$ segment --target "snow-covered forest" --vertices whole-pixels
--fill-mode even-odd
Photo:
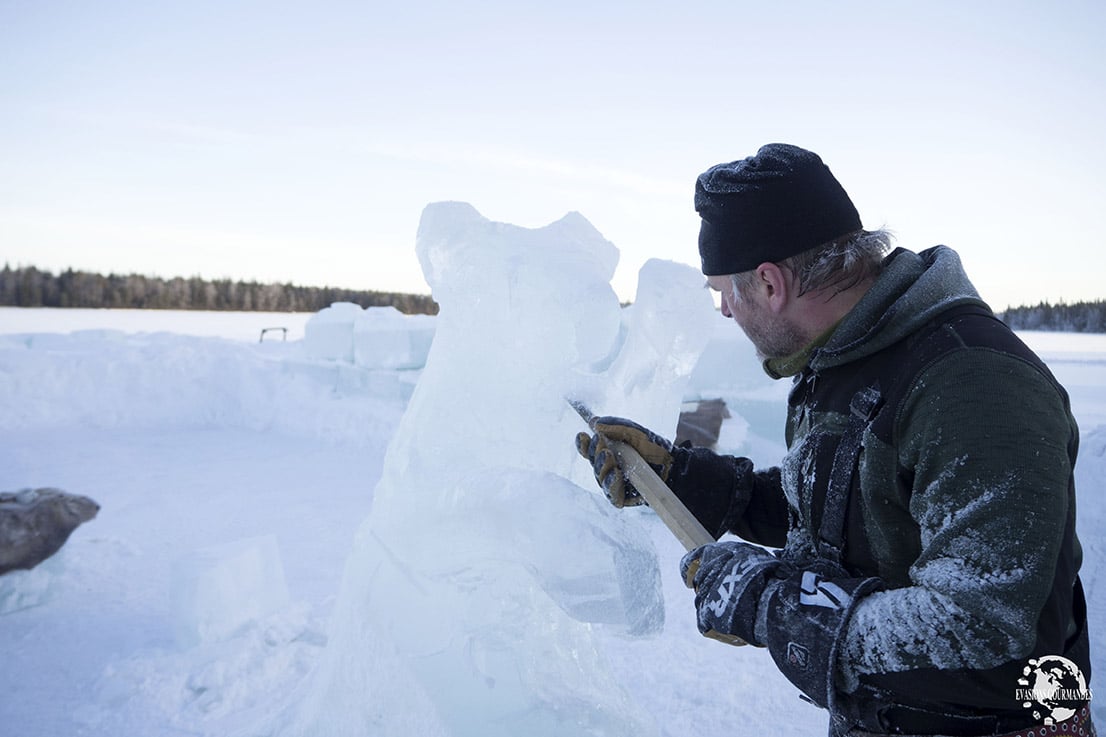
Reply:
[[[1062,303],[1055,305],[1043,302],[1035,306],[1026,306],[1008,309],[1000,315],[1005,322],[1016,330],[1106,333],[1106,300],[1098,300],[1090,302],[1079,302],[1071,304]]]
[[[18,307],[102,308],[111,309],[162,309],[240,311],[311,312],[320,310],[335,302],[352,302],[364,307],[391,306],[406,314],[435,314],[438,308],[430,296],[332,287],[316,287],[224,279],[209,280],[194,276],[168,279],[138,274],[102,274],[70,269],[56,273],[28,266],[12,267],[6,263],[0,271],[0,305]]]

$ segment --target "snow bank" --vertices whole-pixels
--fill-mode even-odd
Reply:
[[[0,335],[16,333],[67,333],[91,330],[113,330],[130,334],[143,333],[167,333],[200,337],[215,337],[248,342],[260,342],[264,330],[266,341],[298,341],[304,338],[304,325],[315,313],[269,312],[235,312],[192,310],[157,310],[66,308],[24,308],[0,306]]]
[[[12,334],[0,337],[0,430],[12,431],[77,426],[105,428],[124,427],[236,427],[262,431],[271,430],[356,444],[378,432],[390,433],[403,409],[394,402],[407,400],[417,380],[417,372],[377,371],[335,361],[311,359],[300,342],[262,344],[168,334],[127,334],[120,331],[91,330],[62,334]]]

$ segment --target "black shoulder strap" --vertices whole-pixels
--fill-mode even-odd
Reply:
[[[877,384],[861,390],[854,395],[850,404],[850,414],[846,428],[837,447],[831,470],[819,532],[818,549],[820,556],[841,564],[845,540],[846,518],[849,499],[857,467],[865,429],[883,405],[883,399]]]

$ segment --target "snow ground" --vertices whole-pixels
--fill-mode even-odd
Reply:
[[[253,727],[293,701],[326,646],[327,627],[354,532],[368,512],[387,446],[419,371],[359,370],[308,358],[300,341],[257,343],[257,328],[229,327],[243,316],[216,312],[184,319],[169,313],[144,314],[153,324],[118,323],[109,311],[83,318],[97,321],[68,326],[61,311],[2,309],[0,313],[0,490],[50,485],[93,497],[103,506],[98,517],[80,528],[60,553],[34,571],[0,577],[0,733],[29,737],[65,735],[130,736],[250,734]],[[637,639],[599,634],[601,647],[616,674],[669,737],[732,735],[748,725],[778,736],[823,734],[824,714],[802,702],[761,650],[728,648],[695,633],[690,597],[676,574],[681,547],[647,511],[630,510],[642,517],[659,552],[667,613],[663,634]],[[275,536],[289,594],[289,605],[245,622],[233,637],[186,646],[175,637],[174,563],[200,547]],[[1077,477],[1096,673],[1106,667],[1106,554],[1101,531],[1106,512],[1100,499],[1106,474],[1106,336],[1024,334],[1068,387],[1083,436]],[[726,448],[772,464],[782,449],[778,440],[785,386],[762,377],[736,327],[721,323],[688,392],[726,398],[734,415],[722,432]],[[1106,724],[1106,701],[1094,702],[1096,718]]]

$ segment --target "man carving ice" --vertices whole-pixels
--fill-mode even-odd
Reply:
[[[750,460],[673,444],[627,419],[604,417],[576,441],[611,502],[618,507],[642,503],[607,444],[611,439],[631,444],[716,539],[731,532],[748,543],[730,539],[691,550],[680,564],[687,584],[694,588],[699,630],[706,635],[766,647],[779,669],[810,701],[829,710],[831,735],[1014,735],[1042,725],[1017,697],[1016,685],[1029,658],[1063,656],[1090,678],[1090,660],[1075,522],[1074,467],[1079,436],[1066,393],[1039,359],[988,309],[966,276],[956,253],[942,245],[919,253],[890,248],[889,233],[865,230],[849,196],[817,155],[795,146],[771,143],[749,158],[712,167],[697,178],[694,204],[702,219],[698,248],[709,287],[721,293],[721,310],[746,332],[772,378],[792,377],[786,428],[787,453],[778,468],[754,469]],[[1094,734],[1085,702],[1060,731]]]

